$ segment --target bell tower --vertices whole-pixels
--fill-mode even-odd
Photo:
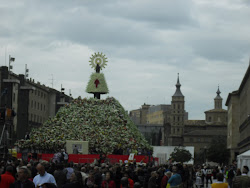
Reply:
[[[222,100],[223,100],[221,96],[220,95],[221,91],[220,93],[219,87],[218,85],[218,89],[216,93],[217,93],[217,95],[214,99],[214,109],[222,109]]]
[[[171,108],[171,115],[170,117],[171,131],[168,144],[172,146],[182,146],[183,144],[184,123],[185,111],[185,102],[184,98],[185,98],[180,89],[181,85],[179,79],[179,72],[178,75],[176,87],[176,90],[173,96],[172,95]]]

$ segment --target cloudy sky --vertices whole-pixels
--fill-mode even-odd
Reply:
[[[14,0],[10,1],[0,0],[0,66],[8,65],[8,55],[15,57],[13,72],[23,75],[26,63],[30,71],[29,76],[52,88],[51,80],[53,74],[54,82],[54,88],[59,89],[63,84],[68,94],[70,88],[73,97],[91,97],[85,91],[90,74],[94,71],[89,65],[89,58],[95,52],[103,52],[108,58],[108,66],[103,70],[110,90],[108,96],[112,96],[119,100],[126,110],[137,109],[144,103],[155,105],[160,104],[170,104],[172,95],[174,94],[177,77],[177,73],[180,73],[181,90],[185,97],[186,109],[189,113],[189,119],[204,119],[204,111],[214,108],[213,100],[219,84],[224,105],[226,100],[228,93],[238,89],[249,63],[250,49],[250,4],[248,0],[236,0],[232,1],[224,0],[125,0],[52,0],[48,1],[40,0]]]

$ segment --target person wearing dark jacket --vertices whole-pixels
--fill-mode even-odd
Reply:
[[[151,176],[148,183],[148,188],[156,188],[160,185],[157,184],[157,177],[158,175],[156,171],[152,171],[154,172],[151,172]]]
[[[62,185],[66,184],[67,180],[65,171],[63,171],[63,165],[61,164],[57,164],[57,170],[54,171],[54,177],[56,181],[57,187],[60,188],[62,187]]]
[[[17,181],[15,181],[12,185],[11,183],[10,188],[35,188],[35,186],[33,182],[29,180],[28,181],[29,173],[28,169],[24,167],[20,167],[18,171],[18,177]]]
[[[83,188],[83,186],[82,177],[80,172],[77,171],[73,173],[70,178],[70,182],[64,185],[63,188]]]

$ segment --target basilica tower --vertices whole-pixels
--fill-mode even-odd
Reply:
[[[173,146],[182,146],[183,144],[184,123],[185,113],[185,105],[184,96],[182,93],[180,88],[181,86],[179,79],[179,73],[178,75],[176,87],[176,90],[173,96],[172,95],[171,108],[171,117],[170,121],[171,127],[171,132],[168,141],[168,145]]]
[[[220,95],[221,91],[220,93],[219,86],[218,89],[216,93],[217,93],[217,95],[214,99],[214,109],[222,109],[222,100],[223,100],[221,96]]]

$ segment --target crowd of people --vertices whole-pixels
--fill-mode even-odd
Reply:
[[[165,188],[172,187],[191,188],[195,187],[199,188],[208,187],[208,183],[210,183],[212,188],[229,187],[233,188],[250,187],[250,179],[247,175],[249,169],[245,165],[242,171],[236,168],[235,164],[227,167],[213,167],[201,165],[194,166],[177,164],[173,165],[164,165],[156,166],[152,163],[147,164],[135,162],[110,164],[106,161],[101,160],[97,160],[93,163],[75,164],[66,160],[60,162],[56,161],[46,162],[48,161],[37,161],[33,160],[29,161],[13,159],[9,159],[6,161],[1,161],[0,166],[0,188],[73,188],[140,188]]]

